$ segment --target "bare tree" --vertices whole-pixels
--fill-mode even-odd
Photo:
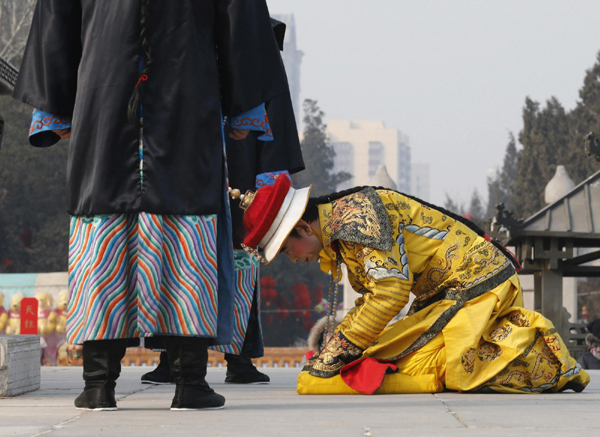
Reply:
[[[35,0],[0,0],[0,56],[17,66],[20,64],[24,49],[26,44],[29,31],[36,2]]]

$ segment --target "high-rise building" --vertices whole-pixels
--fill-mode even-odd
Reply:
[[[376,172],[380,165],[385,165],[389,175],[396,184],[400,192],[411,193],[411,154],[409,144],[409,138],[397,129],[385,127],[383,121],[329,120],[327,124],[327,133],[330,144],[334,149],[336,153],[334,161],[334,172],[344,171],[348,172],[353,176],[350,180],[339,185],[336,189],[341,190],[359,185],[367,185]]]
[[[302,117],[300,103],[300,67],[304,53],[297,48],[296,35],[296,29],[294,13],[288,14],[274,14],[273,18],[286,24],[286,31],[284,41],[284,50],[281,52],[288,79],[296,122],[299,124]]]
[[[411,194],[418,198],[423,200],[429,202],[431,201],[430,196],[430,165],[423,163],[412,163],[411,168]]]

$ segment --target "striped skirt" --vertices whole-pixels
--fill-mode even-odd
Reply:
[[[229,344],[212,346],[211,349],[225,353],[237,355],[241,353],[245,340],[249,322],[253,299],[257,300],[256,301],[257,312],[260,308],[259,264],[259,263],[254,257],[247,253],[242,251],[235,251],[235,289],[234,312],[233,341]],[[262,328],[260,322],[260,316],[258,316],[258,339],[251,339],[253,342],[253,347],[250,352],[252,357],[258,357],[263,356]]]
[[[75,216],[71,217],[69,253],[69,286],[70,296],[67,331],[69,343],[78,344],[91,340],[144,337],[159,334],[216,337],[222,321],[226,324],[224,344],[231,342],[233,321],[229,314],[233,315],[233,289],[223,297],[227,287],[221,286],[220,279],[234,276],[221,271],[217,261],[217,215],[197,216],[165,215],[141,213],[99,215],[91,217]]]

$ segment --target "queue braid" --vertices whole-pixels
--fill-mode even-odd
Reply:
[[[397,191],[396,192],[406,197],[418,202],[427,207],[439,211],[455,220],[460,222],[472,230],[480,236],[487,239],[508,258],[518,271],[521,267],[514,255],[498,241],[490,238],[480,227],[470,220],[460,215],[450,211],[442,207],[432,204],[413,196]],[[318,219],[318,205],[328,203],[357,192],[369,187],[370,186],[360,186],[318,197],[311,197],[308,202],[306,210],[301,219],[308,223]],[[370,187],[376,190],[386,190],[395,191],[384,187]],[[291,235],[297,235],[295,229]]]
[[[142,126],[139,113],[140,107],[140,96],[151,65],[153,61],[152,54],[148,39],[148,23],[150,15],[150,6],[151,0],[141,0],[140,17],[140,45],[142,49],[144,62],[138,80],[130,98],[128,105],[128,120],[138,133]]]

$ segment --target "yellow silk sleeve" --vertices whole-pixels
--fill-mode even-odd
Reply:
[[[344,336],[358,347],[365,349],[375,340],[395,315],[407,304],[413,283],[413,276],[410,270],[404,269],[400,271],[394,263],[392,253],[373,250],[357,244],[345,245],[344,242],[339,242],[344,246],[342,252],[343,259],[349,269],[356,277],[357,281],[363,281],[363,296],[356,300],[354,308],[347,314],[337,330],[341,331]],[[367,258],[368,267],[364,266]]]

